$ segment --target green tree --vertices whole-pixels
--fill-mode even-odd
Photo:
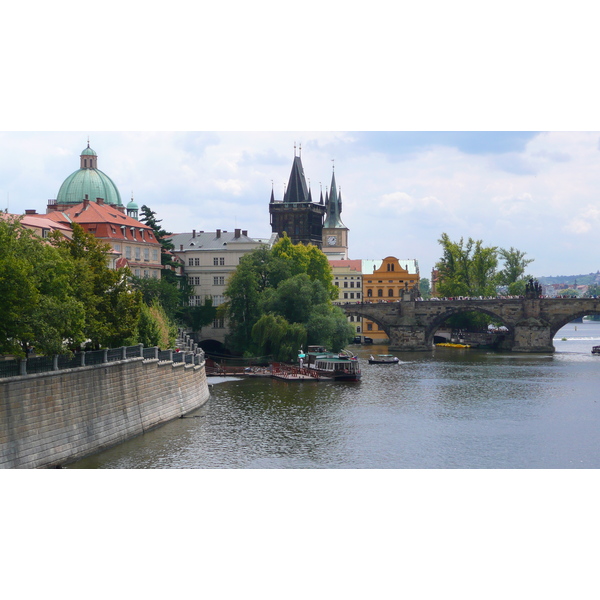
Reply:
[[[128,280],[131,276],[129,269],[112,270],[108,266],[108,257],[111,249],[109,245],[99,240],[89,233],[85,232],[79,224],[73,222],[73,232],[72,239],[60,239],[55,236],[52,241],[55,247],[69,254],[74,264],[74,268],[71,279],[71,285],[74,294],[82,304],[85,317],[85,338],[89,339],[92,347],[107,346],[114,347],[136,342],[137,321],[139,317],[142,300],[140,291],[131,289]]]
[[[525,286],[526,282],[531,276],[526,274],[526,267],[535,260],[525,258],[526,253],[512,247],[509,249],[499,249],[498,253],[501,259],[504,261],[503,268],[498,274],[498,284],[508,286],[508,293],[512,295],[523,295],[525,291]]]
[[[186,306],[181,308],[178,314],[181,321],[194,332],[200,332],[203,327],[211,323],[217,316],[217,308],[213,306],[212,299],[206,298],[203,305],[197,306]]]
[[[421,297],[425,299],[429,299],[431,297],[431,293],[430,282],[428,278],[421,278],[419,282],[419,290]]]
[[[0,218],[0,315],[0,352],[7,352],[23,357],[27,355],[27,348],[33,345],[38,353],[51,354],[63,352],[68,345],[81,343],[84,339],[84,306],[74,295],[73,281],[75,266],[69,255],[63,251],[48,244],[29,230],[20,225],[20,219]]]
[[[274,354],[278,356],[294,354],[305,342],[330,346],[336,350],[343,348],[355,335],[342,310],[332,305],[332,299],[337,297],[338,290],[333,284],[333,276],[327,257],[315,246],[294,245],[285,235],[271,250],[263,248],[254,251],[243,257],[229,281],[225,294],[228,299],[225,309],[230,331],[225,344],[234,352],[255,355]]]

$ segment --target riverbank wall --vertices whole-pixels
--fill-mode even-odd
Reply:
[[[98,452],[134,437],[171,420],[180,417],[204,404],[210,398],[203,355],[201,361],[196,360],[191,364],[181,361],[135,358],[79,368],[0,379],[0,468],[48,468],[57,467]]]

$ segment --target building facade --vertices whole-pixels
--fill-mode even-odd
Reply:
[[[231,232],[218,229],[214,232],[194,231],[190,233],[175,234],[170,238],[174,246],[173,254],[181,260],[183,265],[183,274],[194,289],[194,293],[190,300],[191,306],[202,306],[208,298],[212,301],[212,306],[217,307],[225,302],[224,294],[230,276],[234,272],[243,256],[251,251],[261,247],[271,248],[278,238],[275,233],[268,239],[249,238],[247,230],[236,229]],[[219,317],[210,325],[203,328],[196,341],[209,340],[224,343],[228,330],[225,320]]]
[[[364,302],[394,302],[413,299],[419,295],[419,275],[418,264],[416,260],[399,260],[391,255],[382,260],[362,260],[362,266],[363,290]],[[388,343],[388,337],[378,324],[367,319],[363,319],[363,335],[372,339],[374,343]]]
[[[334,304],[360,303],[363,301],[362,294],[362,260],[329,260],[332,270],[334,284],[338,289],[338,297]],[[348,320],[355,330],[356,336],[361,336],[363,327],[361,317],[349,316]]]

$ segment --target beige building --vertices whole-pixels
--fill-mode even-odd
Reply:
[[[225,302],[224,293],[230,276],[234,272],[243,256],[251,251],[261,247],[271,248],[278,238],[277,233],[266,239],[249,238],[246,230],[236,229],[231,232],[218,229],[214,232],[194,231],[190,233],[175,234],[170,238],[175,248],[173,252],[183,263],[183,273],[194,288],[194,294],[190,300],[192,306],[203,305],[208,297],[211,301],[216,308]],[[226,322],[221,318],[216,318],[213,324],[203,328],[197,341],[208,340],[224,343],[228,331]]]
[[[328,260],[332,268],[334,286],[338,287],[338,299],[333,304],[359,303],[363,302],[361,260]],[[362,335],[362,322],[361,317],[349,316],[348,320],[354,327],[356,336]]]

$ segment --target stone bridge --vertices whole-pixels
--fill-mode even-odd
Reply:
[[[588,315],[600,315],[600,299],[565,299],[543,298],[525,299],[496,298],[490,299],[407,301],[339,305],[347,314],[366,318],[378,324],[387,334],[390,340],[389,349],[396,351],[426,351],[432,349],[434,333],[451,316],[466,312],[476,311],[490,316],[493,321],[502,323],[508,329],[503,348],[518,352],[554,352],[553,339],[559,329],[576,318]]]

